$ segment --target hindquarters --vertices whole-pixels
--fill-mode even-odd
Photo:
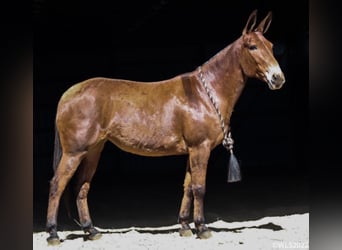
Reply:
[[[85,91],[87,85],[83,83],[74,86],[63,95],[59,103],[56,116],[56,129],[54,161],[54,175],[50,183],[50,189],[47,216],[47,230],[50,235],[47,240],[49,244],[58,244],[60,241],[57,234],[57,217],[59,208],[60,200],[66,188],[69,191],[75,191],[76,197],[76,201],[81,225],[84,230],[89,233],[89,238],[94,239],[98,238],[100,235],[97,230],[93,227],[87,203],[87,196],[89,191],[92,178],[95,173],[100,154],[106,139],[103,132],[101,117],[101,105],[95,102],[99,100],[91,91]],[[73,187],[69,186],[72,177],[75,181]],[[71,197],[69,193],[67,197]]]
[[[110,114],[106,114],[108,103],[105,90],[100,91],[102,88],[96,88],[94,79],[92,79],[73,86],[64,93],[59,102],[56,117],[56,126],[59,132],[63,152],[72,154],[80,152],[86,151],[90,148],[94,147],[105,140],[105,124],[108,123],[106,119],[110,119]]]

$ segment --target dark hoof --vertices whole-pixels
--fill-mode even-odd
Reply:
[[[185,229],[183,228],[179,230],[179,233],[181,237],[191,237],[193,234],[191,229]]]
[[[86,237],[90,240],[96,240],[101,238],[102,236],[102,235],[96,228],[92,227],[86,230],[86,232],[90,234]]]
[[[57,237],[55,236],[51,236],[47,238],[48,245],[51,246],[55,246],[60,244],[61,242],[58,236]]]
[[[102,236],[103,235],[99,232],[94,232],[88,235],[88,237],[89,240],[97,240],[101,238]]]
[[[197,233],[198,238],[203,239],[207,239],[212,237],[212,234],[210,230],[208,229],[206,229]]]

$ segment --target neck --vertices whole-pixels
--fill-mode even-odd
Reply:
[[[229,126],[229,121],[235,105],[237,101],[241,94],[247,80],[247,78],[244,74],[240,66],[239,60],[239,56],[240,50],[239,40],[228,46],[213,57],[211,59],[201,66],[201,70],[203,73],[203,78],[208,86],[214,99],[215,100],[221,113],[223,119],[226,126]]]

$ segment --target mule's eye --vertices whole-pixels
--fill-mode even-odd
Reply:
[[[256,50],[257,48],[257,46],[255,45],[251,45],[250,47],[249,45],[249,50]]]

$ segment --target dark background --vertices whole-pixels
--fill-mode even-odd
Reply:
[[[280,91],[270,91],[266,84],[257,80],[249,79],[246,87],[235,108],[232,118],[232,128],[236,154],[241,164],[243,175],[243,182],[234,184],[226,184],[227,172],[226,163],[229,156],[221,145],[212,152],[209,163],[205,204],[207,222],[220,218],[229,221],[255,219],[266,216],[309,212],[307,147],[308,143],[308,90],[309,82],[308,63],[309,44],[308,3],[304,0],[284,4],[274,1],[240,1],[228,4],[223,1],[125,1],[112,3],[101,1],[36,1],[34,3],[33,77],[34,89],[33,115],[34,120],[33,177],[33,231],[44,230],[49,186],[49,181],[52,177],[52,163],[54,132],[54,119],[58,101],[63,92],[76,83],[91,77],[99,76],[144,81],[153,81],[165,79],[193,70],[240,36],[249,15],[254,9],[258,9],[259,21],[272,9],[273,21],[265,36],[275,44],[274,52],[286,77],[286,83]],[[103,152],[88,200],[94,223],[101,228],[114,227],[167,225],[176,223],[182,192],[182,184],[185,171],[186,156],[147,158],[132,155],[121,151],[111,144],[107,144]],[[67,219],[62,205],[59,219],[60,229],[78,228],[74,222]]]

